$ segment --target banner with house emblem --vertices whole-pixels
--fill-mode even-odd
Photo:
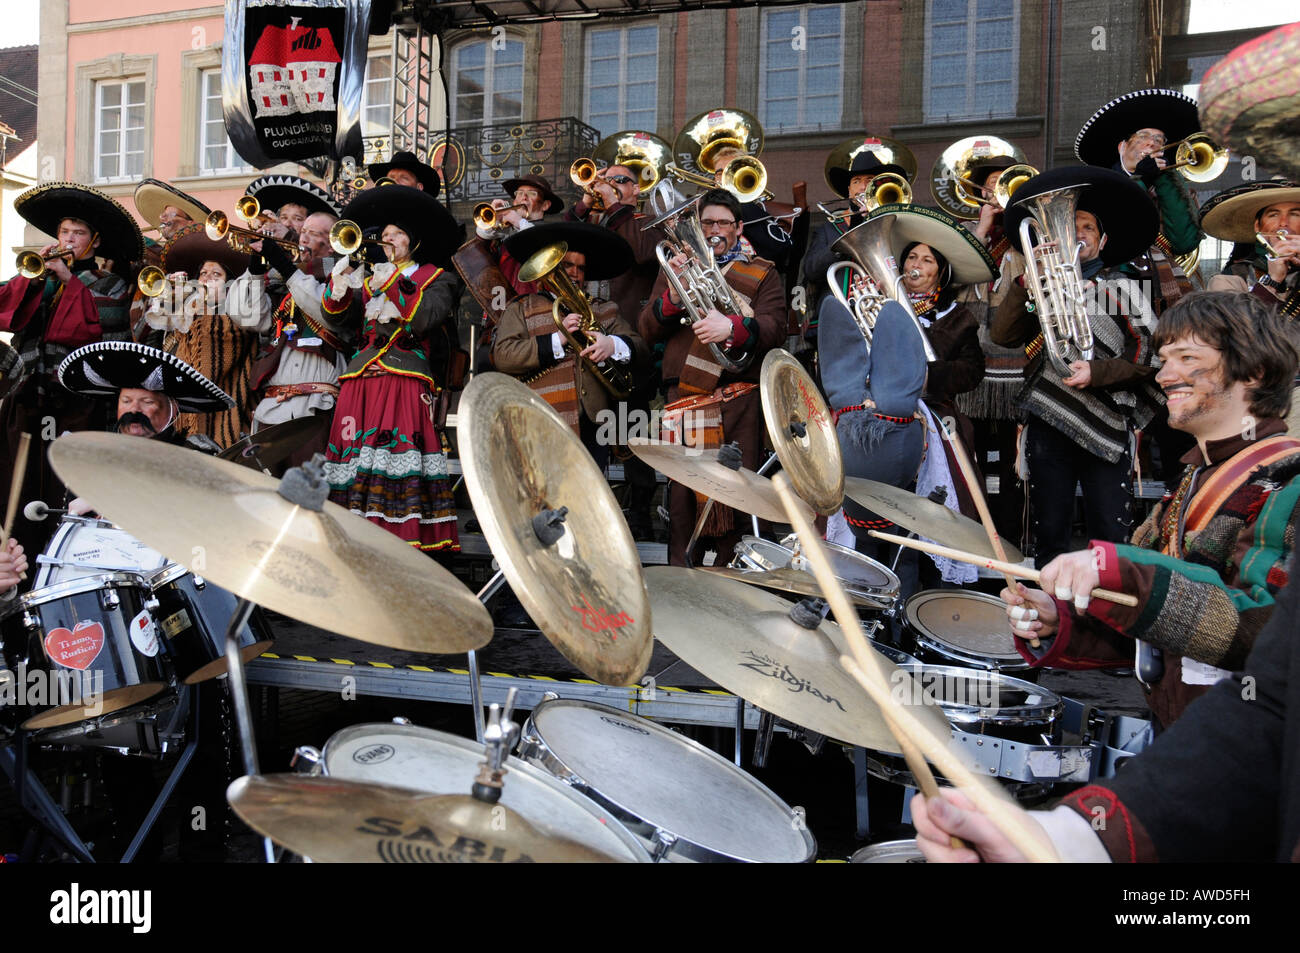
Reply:
[[[301,4],[279,0],[227,0],[223,52],[223,104],[226,129],[234,148],[247,163],[262,169],[287,160],[301,161],[316,158],[340,160],[345,156],[362,157],[360,120],[366,67],[371,0],[304,0]]]

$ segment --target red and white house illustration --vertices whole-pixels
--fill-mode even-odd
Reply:
[[[289,27],[267,26],[254,47],[249,66],[249,97],[256,118],[266,118],[311,112],[335,110],[334,86],[341,58],[328,31],[302,25],[295,20]]]

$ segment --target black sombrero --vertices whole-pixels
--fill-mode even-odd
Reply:
[[[1300,203],[1300,187],[1288,181],[1274,180],[1249,183],[1228,189],[1214,195],[1201,209],[1201,227],[1208,235],[1226,241],[1256,243],[1256,217],[1268,206],[1278,203]]]
[[[75,350],[62,361],[57,370],[57,378],[68,390],[84,396],[113,397],[123,388],[135,388],[162,393],[175,400],[181,412],[206,413],[222,411],[234,407],[235,401],[216,385],[183,360],[156,348],[134,342],[106,341],[87,345]]]
[[[1125,94],[1104,105],[1085,122],[1076,138],[1075,153],[1079,160],[1090,165],[1112,168],[1119,160],[1116,146],[1139,129],[1150,128],[1162,130],[1170,144],[1179,141],[1201,129],[1196,101],[1183,93],[1168,89],[1142,89]]]
[[[93,188],[72,182],[53,182],[28,190],[14,200],[14,209],[29,223],[52,237],[57,237],[60,222],[68,217],[86,221],[99,236],[98,255],[121,263],[137,262],[143,254],[143,238],[134,218],[115,199]]]
[[[1099,256],[1105,265],[1117,265],[1129,261],[1146,250],[1155,240],[1159,230],[1159,213],[1139,181],[1119,172],[1096,166],[1069,166],[1049,170],[1029,179],[1017,188],[1005,215],[1005,230],[1014,247],[1020,251],[1020,223],[1030,214],[1024,202],[1033,197],[1063,188],[1081,187],[1076,209],[1094,214],[1107,238]]]
[[[423,186],[423,191],[435,198],[439,195],[441,187],[441,179],[437,171],[427,164],[420,161],[416,155],[409,151],[397,151],[387,163],[375,163],[368,166],[369,175],[374,183],[389,175],[392,169],[400,169],[412,173]]]
[[[516,232],[505,239],[506,249],[514,259],[522,264],[533,254],[546,246],[559,242],[566,242],[570,251],[582,253],[586,258],[585,273],[587,281],[597,281],[614,278],[628,271],[634,265],[634,255],[628,242],[616,233],[604,227],[578,222],[556,222],[538,225]]]
[[[891,217],[896,221],[890,234],[890,246],[900,268],[903,249],[912,242],[924,244],[941,253],[952,267],[952,282],[960,285],[987,282],[997,273],[998,265],[978,239],[954,218],[942,211],[910,204],[888,204],[875,209],[864,223],[845,233],[832,247],[853,244],[852,234],[860,229],[873,229],[879,226],[871,224]]]
[[[339,210],[328,192],[318,185],[302,177],[284,174],[263,176],[251,182],[245,193],[257,198],[262,208],[273,213],[286,204],[298,204],[304,206],[309,214],[324,213],[338,216]]]
[[[0,342],[0,400],[12,390],[15,383],[22,377],[24,364],[18,351],[7,343]]]
[[[182,210],[194,222],[203,222],[211,211],[207,206],[166,182],[151,178],[145,178],[137,187],[134,194],[134,200],[137,210],[146,221],[155,226],[159,225],[162,212],[170,205]]]
[[[366,189],[354,198],[342,212],[342,217],[356,222],[364,230],[392,225],[402,229],[411,238],[413,259],[420,263],[444,261],[460,246],[462,229],[441,203],[426,191],[394,184]]]
[[[225,239],[217,240],[208,239],[203,222],[182,226],[164,247],[162,253],[162,267],[166,273],[183,272],[192,279],[197,279],[199,271],[205,261],[215,261],[221,264],[226,271],[228,280],[238,277],[248,267],[249,255],[233,249]]]

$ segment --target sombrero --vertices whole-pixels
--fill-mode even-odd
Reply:
[[[894,218],[894,225],[890,233],[890,247],[895,257],[901,261],[903,247],[914,242],[925,244],[941,253],[951,265],[953,283],[958,284],[973,284],[989,281],[998,271],[997,264],[979,240],[955,219],[942,211],[910,204],[891,204],[881,206],[871,213],[864,223],[845,233],[831,248],[842,252],[853,243],[854,233],[863,230],[862,235],[879,226],[871,224],[887,218]]]
[[[1257,228],[1255,221],[1260,212],[1267,207],[1276,203],[1300,203],[1300,187],[1290,182],[1276,180],[1249,183],[1222,191],[1207,201],[1201,211],[1201,227],[1208,235],[1226,241],[1255,243]]]
[[[598,281],[613,278],[626,272],[634,265],[634,254],[628,242],[616,233],[606,228],[579,222],[555,222],[534,226],[515,233],[505,239],[506,249],[516,261],[523,263],[534,253],[546,246],[559,242],[566,242],[570,251],[582,253],[586,258],[585,274],[588,281]]]
[[[1177,142],[1200,129],[1196,101],[1183,93],[1168,89],[1143,89],[1127,93],[1110,101],[1099,109],[1084,123],[1075,141],[1075,155],[1084,163],[1109,169],[1118,162],[1117,145],[1139,129],[1150,128],[1161,130],[1169,143]]]
[[[1029,179],[1017,188],[1005,215],[1005,230],[1014,247],[1020,251],[1020,223],[1030,214],[1025,202],[1033,197],[1067,187],[1081,187],[1076,209],[1093,213],[1107,238],[1099,256],[1105,265],[1117,265],[1129,261],[1147,249],[1154,242],[1159,230],[1159,213],[1143,187],[1135,180],[1120,172],[1095,166],[1067,166],[1046,171]]]
[[[156,348],[134,342],[104,341],[83,346],[69,354],[57,368],[57,378],[68,390],[84,396],[113,397],[123,388],[134,388],[163,393],[174,399],[182,412],[203,413],[222,411],[234,406],[234,400],[216,385],[183,360]]]
[[[420,161],[414,153],[409,151],[397,151],[387,163],[375,163],[368,166],[369,177],[375,182],[389,175],[392,169],[401,169],[412,173],[423,186],[423,191],[435,198],[439,195],[441,187],[441,179],[437,171],[427,164]]]
[[[203,222],[211,211],[207,206],[171,185],[158,179],[146,178],[137,186],[134,196],[135,206],[142,217],[152,225],[159,226],[162,213],[167,206],[174,206],[186,214],[192,222]]]
[[[504,181],[502,187],[506,195],[512,197],[519,187],[525,185],[531,186],[539,191],[543,200],[547,203],[543,214],[556,214],[564,209],[564,202],[559,196],[555,194],[546,178],[539,175],[530,174],[530,175]]]
[[[309,214],[326,213],[337,216],[340,211],[328,192],[318,185],[302,177],[284,174],[263,176],[251,182],[246,189],[246,194],[256,197],[263,209],[274,213],[285,204],[298,204],[304,206]]]
[[[143,252],[143,240],[140,230],[133,217],[117,202],[109,196],[93,188],[72,182],[52,182],[26,191],[14,200],[14,209],[29,223],[52,237],[57,237],[60,222],[68,217],[86,221],[99,235],[98,256],[123,263],[139,260]]]
[[[393,225],[402,229],[412,239],[412,257],[418,262],[440,262],[450,256],[461,243],[461,228],[441,203],[426,191],[396,184],[366,189],[356,196],[342,212],[342,217],[356,222],[363,230]]]
[[[172,240],[165,245],[162,252],[162,267],[166,273],[183,272],[193,279],[197,279],[199,271],[205,261],[215,261],[221,264],[226,271],[228,280],[239,276],[248,266],[250,255],[234,250],[225,239],[215,241],[207,237],[204,223],[196,223],[183,226],[176,233]]]

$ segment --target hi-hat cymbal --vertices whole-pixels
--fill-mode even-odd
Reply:
[[[781,718],[836,739],[880,751],[900,751],[878,708],[838,661],[849,650],[836,624],[823,620],[815,630],[805,629],[790,618],[791,602],[754,587],[704,571],[656,565],[645,570],[651,593],[656,637],[688,665],[749,702]],[[943,737],[952,731],[941,710],[910,675],[882,657],[894,694]]]
[[[733,470],[718,461],[718,450],[699,450],[679,444],[632,439],[627,445],[640,459],[669,478],[722,504],[776,523],[785,523],[788,518],[775,488],[769,479],[743,467]]]
[[[787,350],[775,349],[765,356],[760,373],[760,394],[768,433],[773,447],[797,495],[819,513],[828,516],[840,508],[844,493],[844,469],[833,417],[817,386],[800,363]]]
[[[769,570],[740,570],[728,567],[701,567],[703,571],[750,585],[809,597],[822,598],[823,592],[815,577],[809,572],[797,569],[784,568]],[[877,609],[881,609],[881,601],[850,590],[845,590],[851,601],[857,605]]]
[[[146,544],[220,586],[259,605],[315,626],[371,643],[411,651],[450,653],[483,647],[494,631],[489,613],[455,576],[398,538],[329,501],[318,511],[291,503],[277,492],[281,482],[260,472],[159,441],[110,433],[74,433],[58,438],[49,450],[50,462],[62,480],[103,515]]]
[[[544,832],[504,804],[488,804],[467,795],[432,795],[343,779],[297,775],[242,776],[229,786],[226,797],[237,815],[257,832],[316,862],[463,863],[564,862],[618,862],[613,858],[585,845]]]
[[[572,429],[530,388],[506,374],[477,374],[461,395],[459,445],[466,484],[483,532],[512,589],[545,636],[581,671],[600,682],[613,685],[635,685],[648,667],[653,646],[649,601],[636,547],[617,501],[591,456]],[[553,544],[543,543],[533,525],[543,511],[568,508]]]
[[[906,490],[865,478],[845,477],[845,495],[870,511],[924,537],[941,542],[945,545],[991,558],[998,558],[982,525],[941,504]],[[1006,562],[1021,562],[1025,558],[1016,546],[1002,539]]]
[[[308,414],[258,431],[242,438],[218,454],[218,458],[259,470],[270,467],[288,457],[314,437],[327,429],[330,421],[330,414]]]

